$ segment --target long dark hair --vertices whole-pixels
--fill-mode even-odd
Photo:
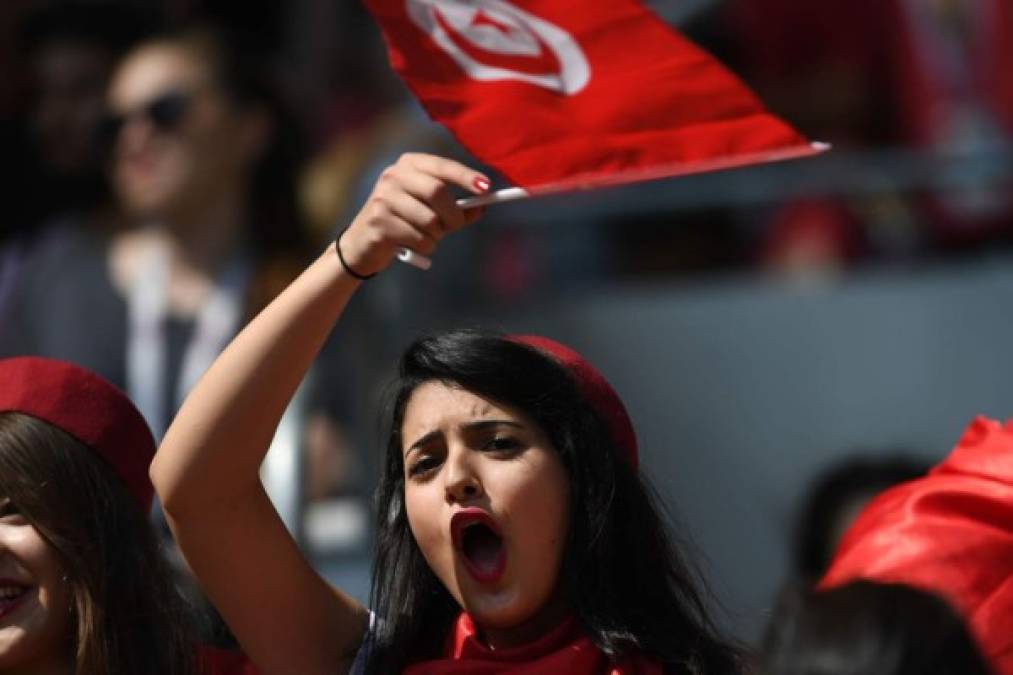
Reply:
[[[91,450],[53,425],[20,413],[0,411],[0,497],[8,498],[60,557],[71,589],[74,635],[70,636],[76,673],[188,675],[195,673],[194,654],[184,609],[147,520],[121,479]]]
[[[856,581],[837,588],[822,591],[793,587],[784,592],[765,637],[761,661],[761,675],[806,675],[815,672],[827,675],[989,675],[991,671],[959,614],[942,598],[909,586],[868,581]]]
[[[720,638],[708,612],[693,571],[670,539],[667,524],[652,492],[611,438],[604,423],[582,398],[569,372],[545,354],[495,333],[459,330],[420,339],[409,346],[400,363],[399,377],[391,393],[389,441],[376,498],[378,533],[371,601],[380,621],[369,664],[369,673],[397,672],[412,661],[437,655],[460,608],[427,565],[409,529],[405,507],[401,429],[407,403],[414,389],[425,381],[444,381],[523,411],[543,428],[561,458],[570,480],[570,513],[583,516],[571,519],[560,582],[571,609],[585,632],[604,653],[618,660],[630,652],[642,652],[666,664],[666,672],[709,675],[739,672],[737,650]]]

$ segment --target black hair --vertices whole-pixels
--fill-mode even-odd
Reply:
[[[151,34],[160,22],[160,18],[154,10],[136,4],[115,0],[67,0],[45,4],[27,14],[19,28],[17,39],[18,49],[26,56],[51,43],[62,42],[92,45],[105,50],[114,58],[119,57],[144,36]]]
[[[799,578],[814,581],[820,578],[829,567],[836,549],[835,532],[846,509],[857,500],[870,498],[895,485],[921,477],[928,471],[928,465],[902,454],[893,454],[885,457],[860,455],[851,457],[830,467],[815,480],[804,498],[795,527],[793,550],[795,573]]]
[[[738,651],[721,638],[711,619],[694,573],[669,538],[667,523],[651,491],[621,449],[612,441],[607,427],[580,394],[570,372],[546,354],[492,332],[456,330],[419,339],[409,346],[401,360],[398,380],[391,392],[388,443],[376,497],[377,545],[371,601],[381,620],[369,663],[369,673],[397,672],[414,660],[436,657],[460,608],[427,565],[409,529],[405,507],[401,428],[406,407],[414,388],[427,381],[445,382],[520,410],[540,426],[560,456],[570,483],[570,513],[583,515],[571,518],[559,582],[563,594],[583,630],[604,653],[616,660],[636,651],[666,663],[666,672],[711,675],[738,672]]]
[[[961,617],[942,599],[930,593],[902,584],[888,584],[869,581],[857,581],[824,592],[793,587],[784,593],[766,634],[761,657],[761,675],[968,675],[988,675],[991,671]]]
[[[79,157],[71,166],[52,162],[52,147],[43,132],[48,125],[35,107],[46,93],[51,93],[46,77],[24,77],[24,84],[30,86],[19,99],[26,104],[16,120],[10,120],[12,139],[0,139],[5,149],[3,162],[10,166],[4,174],[9,176],[6,193],[10,197],[5,224],[29,235],[38,225],[67,212],[87,213],[107,203],[110,197],[108,180],[102,169],[106,149],[97,126],[89,130],[81,127],[78,140],[87,144],[88,155]],[[72,97],[80,103],[85,97],[101,95],[113,65],[133,45],[151,33],[158,23],[156,13],[137,4],[113,0],[62,0],[58,2],[37,3],[21,17],[15,38],[15,46],[25,74],[33,70],[28,63],[61,46],[98,55],[98,66],[82,79],[82,73],[76,76]],[[0,240],[4,230],[0,225]]]

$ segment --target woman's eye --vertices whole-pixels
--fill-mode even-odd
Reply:
[[[439,462],[436,457],[428,456],[424,456],[411,463],[408,470],[409,476],[421,476],[427,474],[438,466]]]
[[[493,451],[511,451],[519,449],[521,445],[520,441],[512,437],[506,436],[499,436],[491,439],[486,445],[486,449]]]

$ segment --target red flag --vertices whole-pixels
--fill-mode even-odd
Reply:
[[[820,149],[766,110],[751,92],[724,67],[680,35],[635,0],[438,0],[365,0],[385,32],[391,63],[434,119],[449,128],[467,149],[518,185],[540,192],[627,182],[813,154]]]
[[[972,422],[949,457],[921,479],[895,487],[870,502],[843,537],[832,564],[820,586],[833,587],[858,578],[911,585],[943,595],[963,614],[998,675],[1013,675],[1013,420],[1002,424],[979,416]]]

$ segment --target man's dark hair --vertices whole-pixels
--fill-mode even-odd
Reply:
[[[830,590],[791,589],[784,594],[771,622],[763,646],[760,675],[957,675],[988,675],[990,670],[960,616],[942,598],[906,585],[858,581]]]

